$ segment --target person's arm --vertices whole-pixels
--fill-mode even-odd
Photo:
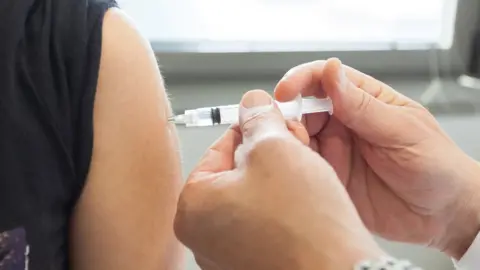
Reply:
[[[153,52],[149,44],[138,32],[126,16],[117,9],[110,9],[105,16],[103,30],[102,53],[97,90],[94,107],[94,139],[93,154],[88,179],[74,213],[71,240],[72,268],[77,270],[140,269],[145,270],[178,269],[182,267],[183,249],[176,239],[173,232],[173,221],[176,210],[177,199],[182,185],[179,151],[175,127],[167,122],[171,110],[161,75]]]

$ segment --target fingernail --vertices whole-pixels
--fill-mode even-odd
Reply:
[[[245,121],[259,114],[263,113],[272,109],[273,107],[273,100],[269,94],[264,91],[259,90],[255,90],[249,92],[244,95],[241,102],[240,113],[241,120]]]
[[[255,90],[251,91],[244,95],[242,99],[241,104],[244,108],[249,109],[257,107],[268,106],[272,104],[272,99],[269,94],[263,91],[259,91]]]
[[[339,86],[339,90],[342,91],[346,91],[349,81],[349,80],[346,75],[345,69],[343,65],[344,64],[340,64],[340,66],[338,71],[339,75],[338,73],[339,79],[338,77]]]

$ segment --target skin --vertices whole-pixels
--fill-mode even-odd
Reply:
[[[77,205],[72,222],[71,237],[72,268],[77,270],[132,269],[182,269],[182,257],[183,249],[175,237],[173,231],[173,221],[178,197],[182,183],[178,144],[175,127],[167,123],[167,119],[170,114],[170,106],[154,54],[147,40],[140,35],[131,22],[120,10],[112,9],[107,12],[104,22],[101,64],[94,111],[94,143],[91,167],[85,188]]]
[[[316,61],[298,66],[290,70],[278,84],[275,90],[275,97],[280,101],[288,101],[299,95],[321,97],[327,95],[332,99],[334,111],[333,118],[323,114],[309,115],[302,120],[309,135],[311,148],[332,165],[349,194],[367,228],[374,233],[391,240],[419,244],[435,248],[456,259],[460,259],[469,247],[480,230],[480,168],[478,163],[465,154],[445,133],[431,114],[419,104],[397,92],[389,86],[352,68],[344,65],[336,58],[326,61]]]
[[[239,126],[233,126],[215,143],[209,148],[189,177],[180,197],[175,223],[175,230],[179,239],[194,252],[196,260],[203,270],[244,270],[295,269],[299,270],[322,269],[352,269],[353,265],[364,259],[374,259],[384,255],[362,223],[345,189],[331,166],[292,134],[302,134],[301,130],[292,130],[292,125],[287,125],[278,109],[273,106],[271,97],[265,91],[251,91],[244,96],[240,113]]]

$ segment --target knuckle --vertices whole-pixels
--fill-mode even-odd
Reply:
[[[271,112],[266,113],[262,113],[254,116],[248,119],[242,123],[242,129],[244,137],[252,138],[253,140],[257,141],[266,137],[285,137],[285,135],[289,133],[285,120],[281,118],[282,116],[278,114]]]
[[[369,95],[365,93],[361,95],[361,98],[359,104],[358,102],[357,109],[358,113],[362,115],[363,113],[367,111],[367,110],[370,106],[372,100],[372,96]]]
[[[242,127],[244,130],[248,130],[253,128],[258,125],[262,124],[267,118],[266,113],[264,112],[257,112],[252,114],[251,114],[245,119],[240,123]]]
[[[250,129],[272,122],[281,120],[274,106],[267,106],[254,110],[249,111],[243,114],[240,118],[240,124],[243,129]]]
[[[373,97],[367,93],[363,93],[356,104],[354,104],[353,113],[350,114],[349,113],[344,122],[347,126],[355,126],[357,122],[361,123],[366,116],[371,107],[371,104],[373,100]]]

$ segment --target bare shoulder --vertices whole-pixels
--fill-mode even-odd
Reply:
[[[148,41],[141,35],[130,18],[122,11],[118,9],[110,9],[105,17],[103,29],[102,52],[96,98],[94,123],[102,129],[107,126],[124,129],[124,132],[131,133],[136,137],[143,136],[152,137],[153,132],[160,136],[166,136],[166,131],[171,131],[175,127],[168,125],[167,120],[172,111],[157,61]],[[98,132],[94,135],[101,137],[103,134]],[[143,131],[148,134],[138,134]]]
[[[73,269],[181,269],[182,249],[175,238],[172,225],[178,196],[182,183],[178,145],[175,128],[166,121],[171,111],[163,81],[155,56],[148,42],[139,32],[130,18],[119,9],[111,9],[106,14],[103,26],[101,59],[97,89],[94,106],[94,142],[92,159],[88,178],[74,215],[72,233]]]
[[[151,47],[147,39],[140,34],[133,21],[122,11],[116,8],[109,10],[105,16],[103,27],[102,44],[102,52],[98,90],[102,91],[118,91],[110,87],[106,88],[104,84],[111,84],[110,79],[114,78],[118,85],[121,85],[123,89],[130,89],[137,94],[142,93],[146,95],[152,94],[147,91],[165,92],[163,81],[158,66],[157,60]],[[135,88],[126,87],[124,83],[134,83]],[[121,72],[127,72],[129,76],[123,77],[119,77]],[[141,90],[138,86],[144,86]],[[164,100],[168,104],[168,100]]]

